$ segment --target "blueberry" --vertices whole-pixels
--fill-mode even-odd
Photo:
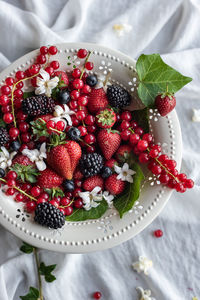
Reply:
[[[3,178],[5,176],[5,172],[4,169],[0,168],[0,178]]]
[[[80,140],[81,134],[79,129],[75,127],[71,127],[67,132],[68,137],[72,140],[76,141]]]
[[[102,168],[101,174],[102,178],[107,178],[112,175],[112,171],[111,168],[105,166],[105,167]]]
[[[86,79],[86,83],[91,87],[93,87],[97,84],[98,80],[96,75],[89,75]]]
[[[73,191],[75,187],[74,188],[74,184],[73,180],[67,180],[67,179],[63,181],[63,186],[65,191],[72,192]]]
[[[70,94],[68,90],[66,89],[62,90],[60,90],[60,93],[59,91],[57,98],[60,104],[67,104],[70,100]]]
[[[14,151],[18,151],[20,149],[21,145],[19,141],[15,140],[16,141],[12,141],[10,145],[11,149]]]

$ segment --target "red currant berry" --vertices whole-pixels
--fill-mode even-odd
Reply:
[[[89,61],[85,63],[85,67],[87,70],[91,70],[95,67],[94,66],[93,62],[89,62]]]
[[[48,50],[48,51],[50,55],[54,55],[57,54],[58,50],[56,47],[57,46],[50,46]]]
[[[152,144],[151,149],[156,150],[157,150],[159,154],[161,151],[161,146],[157,144],[156,145],[153,145]]]
[[[31,83],[33,87],[37,87],[37,77],[33,77],[31,80]]]
[[[85,119],[86,115],[86,113],[82,110],[78,111],[76,114],[76,118],[81,121],[83,121]]]
[[[10,113],[6,113],[3,115],[3,119],[6,124],[9,124],[13,122],[14,118],[12,114]]]
[[[175,176],[177,176],[179,173],[177,169],[173,169],[169,171]]]
[[[73,207],[71,206],[69,206],[64,209],[65,211],[65,215],[68,216],[72,214],[73,212]]]
[[[81,198],[79,198],[75,200],[74,203],[74,207],[78,209],[83,207],[83,202]]]
[[[148,142],[145,140],[140,140],[137,145],[138,150],[142,152],[145,151],[148,147]]]
[[[86,94],[90,93],[92,89],[91,88],[89,85],[85,84],[82,89],[82,93]]]
[[[163,163],[169,159],[167,155],[163,154],[159,156],[159,160],[162,164]]]
[[[159,229],[154,231],[154,236],[157,238],[159,238],[163,236],[163,231]]]
[[[140,136],[139,135],[134,133],[135,134],[131,134],[129,140],[129,141],[132,146],[137,144],[139,142],[140,138]]]
[[[49,194],[47,192],[43,192],[40,194],[40,198],[41,197],[47,200],[49,199]]]
[[[40,46],[40,52],[43,56],[44,55],[48,53],[48,48],[46,46],[42,46],[41,48]]]
[[[156,165],[151,168],[151,172],[155,175],[157,175],[161,174],[162,170],[162,168],[158,165]]]
[[[46,67],[45,70],[50,76],[54,73],[54,69],[51,67]]]
[[[78,99],[78,105],[81,106],[86,106],[88,103],[88,97],[86,96],[80,96]]]
[[[147,163],[149,161],[149,157],[148,153],[141,153],[139,156],[139,161],[142,163]]]
[[[177,181],[175,179],[171,178],[168,183],[167,185],[168,187],[173,189],[174,188],[175,188]]]
[[[63,197],[60,202],[60,205],[64,206],[68,206],[69,205],[71,201],[70,198],[66,197]]]
[[[10,102],[10,100],[7,95],[1,95],[0,98],[0,105],[4,106],[9,104]]]
[[[77,188],[74,189],[73,193],[73,197],[79,197],[79,193],[82,192],[82,189],[77,187]]]
[[[29,68],[29,72],[31,76],[32,76],[38,73],[40,68],[40,66],[36,64],[34,64]]]
[[[96,139],[94,135],[92,134],[87,134],[84,138],[84,142],[90,145],[91,144],[95,143]]]
[[[159,180],[161,184],[167,184],[169,182],[170,178],[167,174],[162,174],[159,176]]]
[[[191,179],[187,179],[184,183],[185,187],[191,189],[189,188],[193,188],[194,184],[194,181]]]
[[[184,173],[182,173],[178,175],[178,179],[182,182],[184,182],[187,178],[186,174]]]
[[[56,126],[56,124],[53,120],[49,120],[46,124],[47,129],[49,129],[53,128],[53,130]]]
[[[130,125],[132,129],[136,129],[138,127],[138,123],[137,122],[133,120],[133,121],[130,122]]]
[[[40,195],[37,199],[37,204],[42,203],[44,203],[48,201],[48,200],[44,198],[41,196]]]
[[[55,70],[59,69],[60,65],[58,61],[53,61],[50,63],[50,67],[51,67]]]
[[[11,93],[11,89],[10,86],[6,85],[3,85],[1,88],[1,93],[4,95],[9,95]]]
[[[74,100],[78,99],[80,95],[80,92],[77,90],[73,90],[70,94],[71,99]]]
[[[59,203],[55,200],[53,199],[48,202],[57,208],[59,207]]]
[[[17,83],[16,86],[17,89],[21,89],[24,85],[23,81],[21,81]]]
[[[31,184],[27,183],[23,183],[21,187],[22,190],[25,191],[29,191],[31,188],[32,187]]]
[[[25,72],[21,71],[17,71],[15,75],[15,76],[18,81],[24,79],[26,76]]]
[[[76,109],[78,106],[78,102],[74,100],[72,101],[70,101],[69,105],[72,110]]]
[[[140,136],[144,134],[142,133],[144,133],[142,128],[141,127],[137,127],[135,130],[135,133],[139,134]]]
[[[183,184],[179,182],[180,183],[177,182],[175,186],[176,191],[181,193],[185,192],[186,189],[185,188]]]
[[[23,91],[20,89],[16,89],[14,92],[14,96],[18,98],[22,98],[23,96]]]
[[[130,123],[128,121],[124,120],[123,120],[120,126],[121,130],[124,130],[129,128],[130,127]]]
[[[13,127],[9,129],[9,134],[12,139],[16,139],[19,134],[19,129],[18,129],[14,127]]]
[[[30,201],[26,203],[26,211],[29,213],[31,213],[35,211],[36,207],[37,206],[35,201]]]
[[[30,192],[33,197],[38,197],[41,193],[41,188],[37,186],[35,186],[31,188]]]
[[[159,154],[157,150],[155,149],[151,149],[149,153],[149,156],[152,158],[156,158],[158,155]]]
[[[122,140],[124,141],[128,141],[130,137],[131,133],[128,129],[124,129],[126,130],[121,131],[120,135]]]
[[[75,187],[81,187],[82,185],[82,181],[78,179],[75,179],[74,181]]]
[[[97,291],[95,293],[94,291],[93,298],[97,300],[101,298],[102,296],[101,292]]]
[[[20,132],[24,133],[28,131],[29,129],[29,124],[25,122],[21,122],[20,124],[19,122],[19,128]]]
[[[11,86],[14,84],[14,79],[11,77],[7,77],[5,81],[6,85]]]
[[[93,125],[95,122],[95,117],[92,115],[87,115],[85,119],[85,124],[88,125]]]
[[[38,64],[45,64],[46,62],[46,56],[41,54],[37,56],[36,61]]]
[[[12,111],[12,107],[9,105],[5,105],[7,106],[3,106],[2,109],[1,107],[2,113],[4,113],[4,114]]]
[[[9,171],[6,176],[7,179],[15,179],[13,180],[17,179],[17,173],[14,171]]]
[[[73,115],[71,117],[72,124],[75,128],[76,127],[79,125],[79,120],[75,117],[77,116]]]
[[[144,140],[145,140],[150,144],[153,140],[153,136],[152,135],[147,133],[148,134],[144,134],[142,138]]]
[[[17,112],[16,118],[17,116],[17,118],[20,122],[26,120],[27,116],[26,114],[25,114],[21,111]]]
[[[63,131],[65,128],[65,123],[62,121],[58,121],[56,124],[56,129],[60,131]]]
[[[80,79],[77,78],[73,80],[75,81],[72,82],[73,87],[76,89],[82,89],[84,85],[83,81]]]
[[[175,169],[177,164],[175,160],[170,160],[172,159],[168,160],[167,159],[166,163],[165,163],[168,169],[171,170]]]
[[[7,184],[9,187],[16,186],[16,182],[15,179],[8,179],[7,182]]]
[[[77,68],[75,68],[72,73],[72,76],[75,78],[79,78],[81,74],[81,70]]]
[[[31,135],[30,134],[26,132],[27,133],[22,133],[21,135],[21,139],[23,143],[27,143],[30,142],[31,138]]]
[[[86,57],[87,55],[87,50],[85,49],[79,49],[77,53],[78,58],[81,58],[82,59]]]
[[[22,194],[18,193],[17,195],[16,193],[15,200],[17,202],[23,202],[24,198],[24,196]]]
[[[123,111],[121,114],[121,120],[130,121],[131,121],[132,117],[131,113],[128,111]]]
[[[87,126],[87,129],[88,133],[94,133],[96,131],[97,127],[94,125],[89,125],[91,126]]]
[[[95,146],[91,145],[89,146],[87,146],[86,149],[87,153],[94,153],[96,150]]]
[[[87,134],[87,130],[86,127],[82,126],[79,126],[78,128],[80,132],[81,136],[85,136]]]
[[[8,188],[6,192],[6,195],[11,196],[15,194],[15,189],[13,188]]]

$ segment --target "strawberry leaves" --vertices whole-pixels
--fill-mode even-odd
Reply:
[[[174,69],[165,63],[164,63],[159,54],[155,54],[147,55],[142,54],[138,59],[136,65],[136,69],[139,78],[138,95],[141,100],[146,107],[154,107],[155,98],[158,94],[166,92],[166,88],[168,87],[168,92],[173,94],[174,93],[181,89],[181,88],[192,80],[192,78],[184,76]]]
[[[27,166],[16,163],[10,169],[16,172],[18,176],[18,179],[22,181],[23,182],[28,181],[26,182],[35,183],[37,182],[37,177],[39,174],[39,172],[34,166],[30,165]]]
[[[140,193],[140,187],[141,183],[144,178],[143,172],[142,171],[140,167],[137,163],[134,163],[130,165],[130,168],[136,172],[137,173],[133,175],[133,183],[127,185],[126,189],[125,190],[122,195],[117,196],[114,200],[114,207],[118,210],[120,217],[121,218],[122,218],[124,214],[130,210],[133,206],[135,202],[139,197]]]
[[[82,208],[80,209],[74,209],[72,215],[66,217],[66,220],[69,221],[74,221],[74,222],[87,220],[90,219],[97,219],[101,217],[106,211],[108,209],[108,205],[106,201],[104,200],[103,200],[99,202],[100,204],[96,208],[92,208],[89,210],[88,211]]]

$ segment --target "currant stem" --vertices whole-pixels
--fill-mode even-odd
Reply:
[[[65,206],[58,206],[61,208],[65,208],[71,206],[71,205],[74,201],[74,197],[69,204]]]
[[[44,300],[43,296],[42,281],[41,276],[39,271],[40,265],[39,266],[38,252],[37,248],[33,248],[33,250],[35,258],[37,270],[38,277],[39,291],[39,298],[40,300]]]
[[[81,72],[80,79],[82,79],[85,69],[85,66],[88,61],[89,58],[91,54],[91,51],[89,51],[85,61],[84,66]]]
[[[109,72],[106,76],[106,77],[103,83],[103,86],[107,86],[106,85],[111,75],[111,72]]]

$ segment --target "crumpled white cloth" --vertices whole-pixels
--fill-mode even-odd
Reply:
[[[200,0],[117,0],[113,1],[109,0],[59,0],[55,1],[43,0],[9,0],[0,2],[0,66],[1,70],[14,60],[41,45],[54,43],[79,41],[99,43],[121,51],[136,59],[141,53],[161,53],[165,61],[185,74],[192,77],[193,81],[177,94],[177,108],[183,135],[183,157],[182,170],[194,179],[196,183],[195,188],[183,195],[174,193],[163,211],[152,224],[136,237],[121,245],[106,251],[83,255],[61,254],[41,250],[40,257],[47,264],[57,263],[55,274],[57,278],[55,282],[48,284],[44,283],[45,300],[69,300],[92,299],[90,294],[99,289],[103,295],[102,299],[111,300],[123,300],[140,299],[134,287],[139,286],[152,290],[152,296],[159,300],[175,300],[192,299],[193,295],[200,298],[200,188],[199,184],[200,176],[199,168],[200,164],[200,124],[191,122],[192,108],[200,109]],[[29,286],[36,286],[37,282],[33,256],[24,254],[18,250],[22,242],[0,226],[0,300],[16,300],[22,295],[26,294]],[[153,261],[154,266],[149,272],[148,278],[142,274],[137,274],[131,269],[131,264],[136,261],[139,255],[144,255]],[[121,23],[127,23],[132,25],[132,31],[119,38],[113,33],[112,25]],[[163,229],[164,235],[161,239],[157,239],[152,236],[152,231],[159,228]]]

